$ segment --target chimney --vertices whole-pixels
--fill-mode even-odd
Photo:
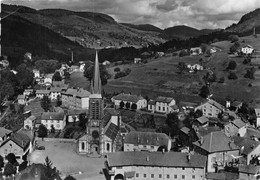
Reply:
[[[147,162],[149,162],[149,156],[147,156],[146,159]]]
[[[162,151],[163,155],[165,152],[165,148],[163,148]]]
[[[140,139],[138,135],[137,141],[138,139],[138,143],[140,143]]]
[[[201,146],[203,143],[203,137],[201,136],[199,142]]]

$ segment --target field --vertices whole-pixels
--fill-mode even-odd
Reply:
[[[149,59],[147,64],[131,64],[109,67],[108,70],[113,77],[115,73],[113,68],[118,67],[122,70],[126,68],[131,68],[131,73],[125,77],[117,79],[110,79],[104,89],[106,93],[121,92],[139,94],[152,98],[155,96],[161,95],[174,97],[178,101],[193,101],[198,102],[202,100],[198,95],[199,90],[204,84],[202,77],[206,74],[206,70],[196,73],[189,73],[187,72],[180,74],[177,66],[179,62],[183,62],[186,64],[199,64],[202,57],[204,66],[212,70],[217,76],[217,80],[222,77],[224,77],[226,82],[220,83],[216,82],[211,85],[210,89],[213,94],[213,98],[222,100],[229,96],[237,100],[252,102],[260,99],[259,89],[260,91],[260,78],[258,78],[259,68],[255,73],[257,77],[253,80],[244,78],[247,69],[253,66],[243,64],[244,57],[232,57],[228,54],[229,48],[232,44],[228,41],[220,41],[211,45],[218,47],[219,51],[214,54],[210,57],[206,57],[202,55],[198,56],[192,56],[178,57],[174,56],[166,57],[162,57],[155,59]],[[237,65],[236,69],[234,70],[239,79],[236,80],[229,80],[228,78],[229,71],[225,70],[231,60],[236,61]],[[88,88],[88,83],[82,74],[74,74],[73,72],[71,82],[77,85]],[[249,36],[247,37],[242,37],[240,40],[240,45],[249,44],[258,49],[260,48],[260,44],[256,38]],[[252,87],[247,86],[251,83]]]
[[[76,143],[72,142],[44,141],[38,141],[39,146],[44,146],[46,150],[37,150],[32,153],[29,160],[31,164],[34,163],[44,163],[44,162],[47,155],[53,163],[53,167],[54,165],[60,172],[61,170],[61,176],[72,175],[78,180],[80,179],[99,180],[105,180],[105,179],[104,175],[98,173],[101,171],[104,166],[104,158],[89,158],[85,156],[76,154]],[[83,174],[79,174],[79,171],[83,172],[81,173]]]

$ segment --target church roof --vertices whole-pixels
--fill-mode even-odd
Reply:
[[[119,127],[110,121],[108,124],[106,130],[105,128],[105,133],[103,133],[113,141],[115,140],[117,136],[120,129],[119,128]]]

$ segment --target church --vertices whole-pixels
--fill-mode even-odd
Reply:
[[[93,79],[91,83],[91,94],[89,97],[89,103],[88,122],[86,126],[86,130],[85,134],[78,139],[78,153],[87,155],[92,156],[100,155],[108,153],[115,152],[117,149],[118,144],[121,144],[122,138],[120,134],[121,124],[121,117],[118,112],[114,109],[104,109],[104,105],[102,96],[101,91],[102,93],[102,87],[101,82],[98,55],[96,51],[95,63],[94,68],[94,75]]]

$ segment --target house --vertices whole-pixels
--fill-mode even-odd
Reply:
[[[25,89],[23,93],[24,96],[27,97],[32,94],[34,90],[32,89]]]
[[[60,81],[52,81],[52,87],[56,87],[57,88],[58,87],[63,89],[61,90],[66,90],[68,88],[68,84],[65,84],[64,80]]]
[[[241,134],[245,134],[247,126],[245,122],[244,122],[240,119],[236,119],[230,122],[225,125],[224,129],[226,136],[230,137],[237,136],[239,133],[239,135]]]
[[[186,153],[176,152],[166,152],[168,153],[156,152],[134,151],[132,152],[121,152],[111,153],[107,155],[107,159],[105,162],[105,167],[107,170],[111,180],[122,179],[131,179],[135,180],[152,179],[177,179],[190,180],[192,179],[197,180],[201,180],[205,179],[205,170],[206,158],[200,155],[195,154],[191,155]]]
[[[66,107],[70,109],[88,109],[89,107],[89,100],[90,92],[81,88],[75,89],[69,88],[65,91],[61,92],[61,94],[62,106]]]
[[[11,130],[6,129],[2,127],[0,127],[0,147],[2,143],[9,138],[12,132]]]
[[[36,69],[33,69],[34,78],[40,78],[40,71]]]
[[[259,130],[249,126],[247,126],[246,129],[247,130],[243,133],[244,132],[240,133],[241,138],[242,137],[245,137],[257,140],[260,140],[260,132]]]
[[[164,56],[166,54],[163,52],[156,52],[156,54],[160,57]]]
[[[241,48],[241,52],[244,54],[249,55],[247,54],[252,54],[254,50],[254,49],[251,45],[247,45],[245,46],[244,46]]]
[[[30,116],[24,120],[24,124],[23,128],[29,130],[30,130],[34,129],[36,120],[36,117],[33,115]]]
[[[105,154],[115,152],[122,148],[122,146],[118,147],[118,142],[123,143],[119,141],[123,140],[122,139],[120,135],[120,130],[122,125],[121,118],[118,111],[117,110],[108,108],[109,109],[105,109],[104,114],[103,121],[103,125],[101,133],[102,138],[101,139],[100,143],[101,147],[100,148],[101,154]],[[85,134],[79,138],[78,141],[78,150],[79,154],[86,154],[92,151],[88,148],[89,137],[88,134]]]
[[[142,59],[140,58],[134,58],[134,64],[138,64],[142,62]]]
[[[240,155],[239,154],[239,147],[235,145],[233,141],[224,134],[224,132],[220,131],[216,131],[214,132],[210,132],[210,133],[203,136],[197,141],[193,143],[194,147],[194,151],[199,154],[203,155],[207,157],[207,172],[215,172],[218,170],[224,169],[224,166],[230,162],[232,162],[234,158],[232,157]]]
[[[251,140],[253,139],[242,137],[236,136],[232,138],[234,140],[234,144],[239,147],[240,147],[240,154],[243,158],[244,156],[245,162],[241,164],[244,164],[249,165],[251,160],[252,160],[252,158],[260,155],[260,143],[259,141]]]
[[[124,151],[149,151],[154,152],[152,151],[157,151],[159,147],[167,147],[168,152],[171,148],[171,141],[170,137],[163,133],[147,132],[131,131],[125,136],[124,143]]]
[[[30,139],[26,134],[20,132],[16,132],[16,133],[11,134],[10,138],[9,138],[1,144],[0,149],[0,154],[2,157],[6,157],[9,153],[14,153],[19,164],[20,163],[24,160],[22,159],[25,155],[25,158],[31,152],[32,146]]]
[[[141,109],[142,108],[146,108],[147,106],[147,100],[141,96],[134,95],[122,93],[116,96],[112,97],[111,100],[118,109],[120,107],[120,103],[123,102],[124,102],[124,105],[126,105],[126,103],[130,103],[130,109],[132,106],[132,104],[136,104],[137,106],[137,110]]]
[[[198,127],[207,127],[209,124],[209,120],[206,116],[202,116],[198,118],[197,118],[193,121],[192,125]]]
[[[72,72],[70,73],[80,71],[80,67],[77,65],[73,65],[69,68],[69,72]]]
[[[242,107],[243,103],[244,102],[236,101],[232,101],[234,102],[228,101],[226,101],[226,108],[228,108],[233,111],[237,112],[238,109]]]
[[[55,130],[63,130],[66,125],[66,117],[64,113],[65,112],[43,112],[41,116],[41,124],[45,125],[46,127],[50,132],[53,126]]]
[[[217,102],[211,99],[208,99],[208,100],[195,108],[194,111],[200,110],[202,111],[204,116],[209,117],[218,117],[218,114],[222,112],[223,110],[224,112],[224,106]]]
[[[210,54],[213,54],[217,52],[217,51],[216,47],[213,47],[209,49]]]
[[[50,92],[50,99],[53,100],[57,100],[58,96],[59,96],[61,100],[61,96],[62,88],[60,87],[51,87]]]
[[[27,104],[26,103],[26,100],[24,95],[18,95],[17,100],[18,100],[18,104],[23,105]]]
[[[195,47],[190,49],[190,54],[193,55],[197,55],[202,54],[202,49],[199,47]]]
[[[47,86],[51,86],[52,84],[52,79],[54,74],[46,74],[44,77],[44,85]]]
[[[49,97],[50,95],[50,90],[36,90],[36,97],[41,99],[45,96]]]
[[[80,72],[84,72],[85,70],[85,63],[81,63],[79,68]]]
[[[256,120],[256,126],[259,127],[260,125],[260,108],[258,107],[259,108],[255,108]]]
[[[258,180],[260,177],[260,166],[252,165],[242,165],[244,166],[239,166],[239,180]]]
[[[111,64],[110,61],[106,60],[101,64],[105,66],[106,66]]]
[[[166,97],[160,96],[158,97],[154,100],[150,100],[148,103],[148,110],[154,112],[164,113],[169,114],[167,113],[175,112],[174,107],[175,104],[176,106],[176,103],[174,99],[170,97]]]

